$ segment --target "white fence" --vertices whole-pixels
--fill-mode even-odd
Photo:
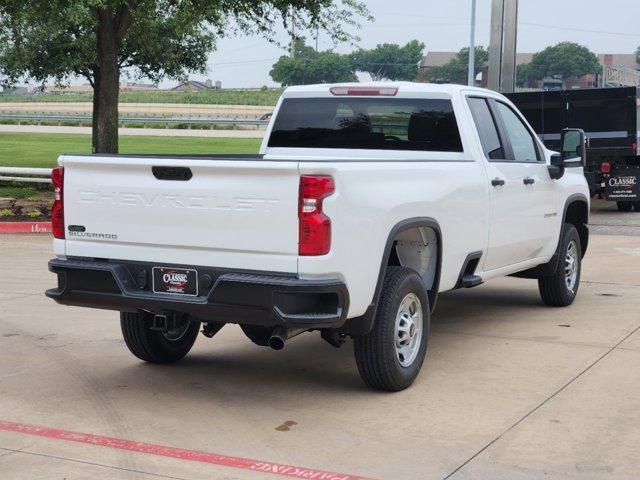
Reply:
[[[48,168],[34,168],[12,167],[0,167],[0,182],[5,181],[40,183],[50,183],[50,180],[52,169]]]
[[[236,127],[245,126],[251,126],[256,128],[265,127],[269,122],[268,117],[262,118],[226,118],[204,117],[151,117],[121,116],[119,119],[119,125],[136,124],[141,124],[145,126],[149,124],[180,125],[187,125],[189,128],[193,125],[203,125],[211,127],[219,125]],[[9,121],[15,122],[19,125],[22,122],[34,122],[39,125],[43,123],[84,122],[88,123],[92,122],[92,115],[64,114],[16,114],[0,113],[0,121],[5,122]]]

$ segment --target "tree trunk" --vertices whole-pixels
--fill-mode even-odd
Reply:
[[[98,153],[98,124],[99,110],[98,93],[99,79],[99,75],[97,72],[94,75],[92,83],[93,89],[93,94],[92,123],[92,153]]]
[[[118,153],[118,112],[119,82],[120,76],[118,60],[118,53],[120,41],[116,23],[110,12],[101,10],[98,15],[97,55],[98,59],[98,73],[94,93],[94,106],[97,110],[94,114],[95,122],[94,131],[97,135],[97,140],[93,143],[97,153]]]

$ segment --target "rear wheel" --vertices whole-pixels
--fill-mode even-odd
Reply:
[[[632,202],[618,201],[620,202],[615,202],[617,203],[617,207],[620,212],[629,212],[631,211],[633,206]]]
[[[369,334],[354,337],[354,346],[357,365],[362,379],[371,387],[382,390],[395,391],[403,390],[412,384],[419,373],[426,354],[430,322],[429,301],[421,278],[414,270],[394,266],[388,267],[373,328]]]
[[[120,314],[122,331],[125,342],[130,351],[137,357],[147,362],[154,363],[171,363],[182,359],[191,349],[198,335],[200,322],[193,320],[189,315],[184,315],[165,331],[153,330],[153,315],[146,312],[137,313],[121,312]]]
[[[577,294],[580,280],[582,253],[580,239],[578,232],[574,225],[570,224],[565,224],[563,231],[563,236],[560,248],[560,261],[555,274],[547,277],[540,277],[538,281],[540,294],[544,303],[551,306],[568,306],[573,302]]]

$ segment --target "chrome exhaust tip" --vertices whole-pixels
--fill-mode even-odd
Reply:
[[[283,327],[275,327],[268,341],[268,344],[271,349],[278,351],[284,349],[286,344],[287,340],[302,333],[306,331],[306,329],[290,329]]]

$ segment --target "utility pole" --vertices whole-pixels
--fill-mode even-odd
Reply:
[[[489,54],[489,77],[488,88],[506,93],[515,91],[516,61],[517,27],[518,7],[518,0],[492,0],[491,31]]]
[[[475,36],[476,14],[476,0],[472,0],[471,20],[470,37],[469,55],[468,76],[468,86],[475,86]]]
[[[316,53],[318,52],[319,48],[319,34],[320,32],[319,25],[316,25],[316,30],[315,45],[315,49]]]

